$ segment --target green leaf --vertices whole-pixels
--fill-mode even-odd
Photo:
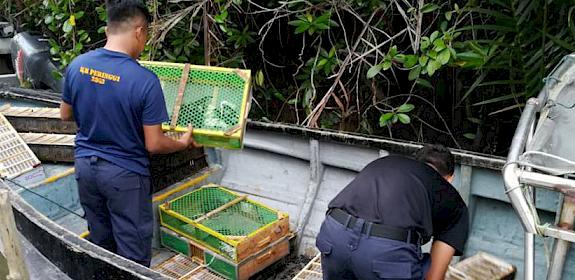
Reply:
[[[437,61],[443,65],[444,65],[448,63],[451,55],[451,53],[449,49],[444,49],[438,54]]]
[[[290,21],[289,20],[288,25],[294,26],[298,26],[302,24],[303,22],[304,24],[304,21],[298,20],[292,20],[294,21]]]
[[[75,18],[78,19],[82,18],[84,15],[85,14],[84,11],[81,11],[74,13]]]
[[[390,69],[392,65],[392,61],[388,60],[387,60],[383,62],[382,65],[382,70],[384,71]]]
[[[450,21],[452,17],[452,13],[454,12],[451,11],[449,11],[445,13],[445,17],[447,21]]]
[[[382,65],[381,64],[377,64],[371,67],[370,68],[367,73],[367,77],[368,79],[372,79],[374,77],[378,74],[379,74],[382,69]]]
[[[330,50],[330,53],[329,51],[328,57],[331,58],[335,56],[336,52],[336,48],[334,47],[333,46]]]
[[[429,81],[428,81],[424,79],[420,78],[416,80],[416,84],[433,90],[434,89],[432,85]]]
[[[429,57],[424,55],[422,56],[420,56],[419,59],[419,63],[421,67],[425,66],[427,63],[429,59]]]
[[[83,46],[84,45],[80,43],[76,43],[75,48],[74,46],[74,51],[78,53],[82,50]]]
[[[49,24],[53,22],[54,21],[54,17],[50,15],[46,15],[48,16],[45,16],[44,21],[45,24]]]
[[[440,69],[441,65],[438,61],[434,60],[430,60],[428,63],[426,68],[428,76],[432,77],[431,76],[436,72],[436,70]]]
[[[429,47],[430,43],[430,42],[429,38],[425,37],[422,37],[420,44],[420,50],[424,51]]]
[[[394,58],[397,54],[397,45],[396,47],[395,45],[391,47],[388,52],[388,56],[391,58]]]
[[[257,85],[261,87],[262,85],[263,87],[264,80],[264,76],[262,70],[258,70],[256,74],[256,81]]]
[[[397,114],[397,116],[400,122],[404,124],[409,124],[411,120],[409,116],[405,114],[399,113],[401,114]]]
[[[476,136],[474,133],[465,133],[463,136],[468,139],[473,140],[477,137]]]
[[[436,59],[437,57],[437,53],[438,55],[437,51],[433,50],[432,50],[428,52],[428,56],[432,59]]]
[[[439,6],[435,4],[431,3],[427,3],[422,7],[421,12],[422,13],[429,13],[434,11],[440,8],[439,7]]]
[[[72,31],[73,30],[73,26],[70,23],[68,19],[67,21],[65,21],[62,27],[62,30],[66,33],[68,33]]]
[[[101,26],[97,31],[97,33],[101,34],[104,33],[105,33],[105,29],[106,27],[105,26]]]
[[[405,68],[411,68],[416,65],[418,61],[418,57],[415,55],[405,55],[403,64]]]
[[[392,117],[391,121],[394,125],[398,120],[398,117],[395,113]]]
[[[437,38],[433,43],[434,47],[435,46],[434,50],[438,52],[446,48],[446,46],[444,40],[440,38]]]
[[[421,72],[421,66],[418,65],[410,70],[408,77],[409,80],[412,81],[418,78]]]
[[[434,42],[438,36],[439,34],[439,32],[437,31],[435,31],[430,35],[429,40],[430,42]]]
[[[304,23],[304,24],[298,26],[295,31],[294,33],[296,34],[300,34],[305,32],[309,29],[310,25],[308,23]]]
[[[402,113],[407,113],[412,111],[415,107],[413,104],[406,103],[404,104],[403,104],[397,108],[397,112]]]
[[[394,115],[395,114],[390,112],[388,113],[383,114],[380,116],[379,123],[380,127],[383,127],[389,124],[390,121]]]

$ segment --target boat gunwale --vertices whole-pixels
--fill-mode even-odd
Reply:
[[[292,135],[304,138],[311,138],[327,142],[377,149],[381,149],[392,153],[407,154],[411,154],[423,146],[423,144],[404,140],[392,139],[370,135],[342,132],[331,130],[303,127],[290,124],[278,123],[269,123],[257,121],[248,121],[248,129]],[[454,155],[456,162],[463,165],[501,171],[505,163],[505,158],[503,157],[480,153],[459,149],[454,149],[450,148]]]
[[[82,259],[78,254],[85,254],[88,257],[103,263],[110,268],[116,268],[116,273],[120,273],[129,279],[169,279],[159,273],[97,246],[59,225],[41,213],[29,204],[18,194],[0,180],[0,189],[5,189],[9,191],[11,195],[11,201],[18,230],[42,255],[72,279],[81,279],[73,275],[80,276],[84,274],[77,272],[69,271],[64,267],[73,265],[73,262]],[[77,254],[73,255],[62,256],[62,259],[55,259],[45,252],[49,248],[38,245],[43,240],[36,240],[41,237],[34,236],[36,231],[32,230],[26,230],[34,227],[50,235],[52,238],[60,240],[61,245],[66,247],[62,249],[71,252],[76,252]],[[69,263],[65,263],[64,259],[68,259]],[[27,221],[22,221],[23,216]],[[56,243],[51,246],[57,246]]]

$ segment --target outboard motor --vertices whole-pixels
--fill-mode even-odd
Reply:
[[[37,89],[50,89],[56,92],[61,92],[62,88],[63,79],[57,79],[53,72],[59,71],[58,64],[51,59],[50,50],[50,45],[47,39],[37,35],[33,35],[27,32],[23,32],[15,35],[12,40],[11,47],[11,56],[14,69],[21,84],[29,83],[32,88]]]

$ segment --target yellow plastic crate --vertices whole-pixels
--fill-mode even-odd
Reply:
[[[286,236],[289,232],[289,218],[287,214],[271,208],[219,186],[211,184],[177,198],[160,206],[160,219],[163,226],[172,230],[185,237],[190,239],[235,262],[239,262],[258,252],[273,242]]]
[[[168,130],[180,132],[186,131],[189,123],[194,127],[194,137],[197,142],[205,146],[218,147],[233,149],[242,149],[247,117],[251,100],[251,72],[247,70],[192,65],[186,70],[186,64],[144,61],[140,61],[140,64],[153,72],[159,77],[165,97],[166,105],[171,121],[163,125],[164,130]]]

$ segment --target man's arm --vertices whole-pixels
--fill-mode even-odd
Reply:
[[[63,121],[73,121],[74,119],[72,106],[67,103],[63,101],[62,101],[60,105],[60,116]]]
[[[188,128],[188,131],[177,140],[174,140],[169,137],[165,136],[163,132],[160,124],[156,125],[144,125],[143,128],[144,130],[145,144],[147,151],[151,154],[166,154],[184,150],[191,145],[196,147],[198,146],[193,140],[192,131],[193,131],[191,127]]]
[[[452,258],[455,253],[455,249],[446,243],[438,240],[433,242],[431,250],[431,265],[429,270],[426,276],[426,280],[443,280],[447,271]]]

